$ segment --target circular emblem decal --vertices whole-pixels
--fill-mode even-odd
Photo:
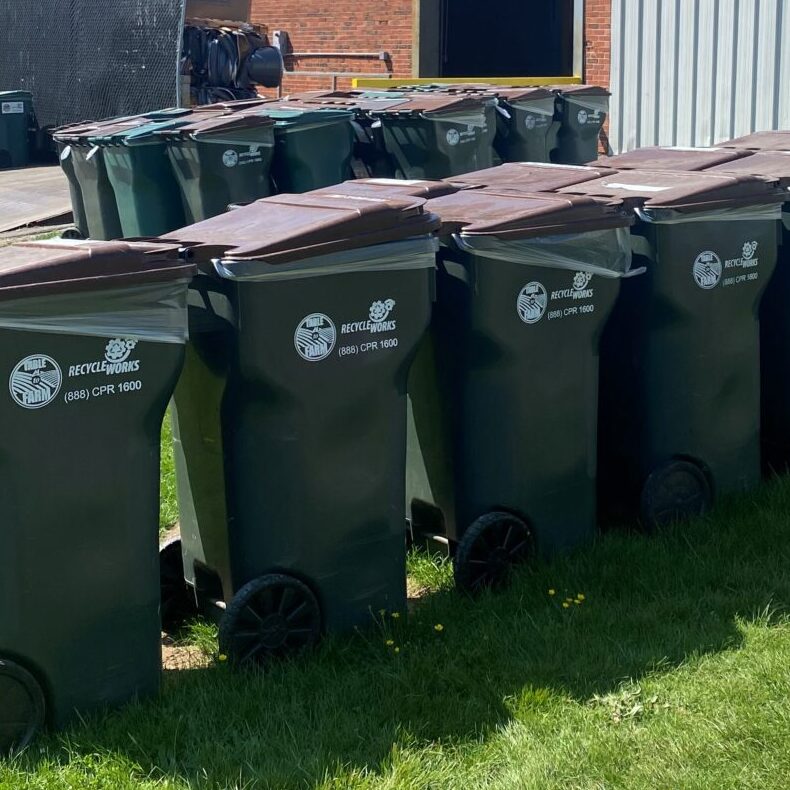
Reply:
[[[105,358],[108,362],[115,363],[120,363],[126,360],[137,345],[137,341],[133,339],[116,338],[109,341],[105,348]]]
[[[315,313],[307,316],[299,323],[294,336],[294,345],[299,355],[308,362],[320,361],[328,357],[334,348],[337,334],[335,326],[329,317],[320,313]]]
[[[525,125],[528,130],[534,130],[536,127],[536,116],[529,114],[525,116]]]
[[[455,129],[450,129],[446,134],[446,139],[449,145],[454,146],[459,144],[460,140],[460,133]]]
[[[233,150],[226,150],[223,155],[222,160],[224,165],[229,168],[233,168],[238,164],[239,160],[239,156],[237,152]]]
[[[584,125],[588,122],[588,115],[587,111],[582,109],[577,113],[577,119],[579,124]]]
[[[531,324],[537,323],[543,316],[546,310],[548,299],[546,290],[541,283],[534,281],[527,284],[520,292],[517,299],[517,311],[520,318],[524,323]]]
[[[20,406],[27,409],[38,409],[50,404],[57,396],[60,390],[62,382],[62,372],[59,366],[51,357],[41,354],[34,354],[23,359],[14,367],[9,379],[9,390],[14,401]]]
[[[700,288],[708,290],[717,286],[721,278],[723,268],[721,260],[717,254],[711,251],[704,251],[698,255],[693,264],[693,276],[696,283]]]

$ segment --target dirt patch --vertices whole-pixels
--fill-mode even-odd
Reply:
[[[206,668],[211,665],[211,659],[201,650],[197,646],[180,645],[174,642],[172,638],[163,633],[162,638],[162,666],[165,671],[180,671]]]

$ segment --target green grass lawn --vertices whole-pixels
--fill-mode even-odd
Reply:
[[[611,532],[585,552],[523,571],[507,591],[472,601],[452,591],[450,567],[415,555],[410,562],[411,576],[431,591],[417,605],[408,622],[392,619],[352,638],[328,640],[312,655],[260,672],[235,672],[219,661],[208,668],[166,673],[162,697],[83,722],[69,732],[45,737],[12,763],[0,763],[0,788],[6,789],[256,788],[471,788],[710,789],[745,788],[785,790],[790,782],[790,482],[784,480],[722,505],[709,517],[651,538]],[[197,626],[192,637],[213,650],[211,628]],[[172,498],[163,510],[164,522],[174,517]]]

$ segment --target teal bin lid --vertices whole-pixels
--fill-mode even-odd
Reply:
[[[339,121],[351,121],[354,116],[353,111],[330,108],[308,108],[281,109],[262,109],[260,113],[273,119],[278,127],[323,123],[333,123]]]

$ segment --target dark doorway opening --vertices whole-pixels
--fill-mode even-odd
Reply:
[[[573,76],[574,0],[423,0],[421,4],[421,76],[463,77],[468,76],[491,77],[524,76]]]

